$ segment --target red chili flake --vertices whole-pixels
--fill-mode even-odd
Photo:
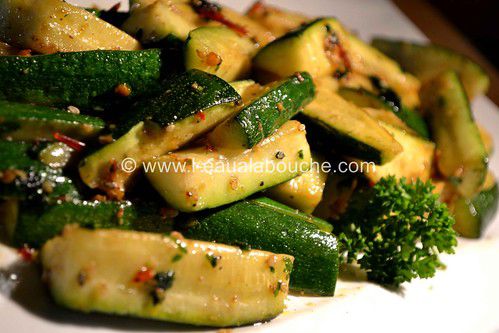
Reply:
[[[265,7],[262,1],[256,1],[249,10],[248,13],[248,15],[252,15],[265,10]]]
[[[201,121],[202,121],[206,120],[206,116],[204,112],[202,111],[200,111],[196,113],[195,116],[197,118]]]
[[[216,66],[220,65],[222,61],[221,57],[217,54],[213,52],[210,52],[206,55],[205,62],[208,66]]]
[[[65,144],[71,148],[77,151],[81,151],[85,146],[85,143],[82,142],[67,136],[58,132],[54,132],[53,135],[54,139],[61,142]]]
[[[351,64],[347,54],[344,48],[341,43],[339,43],[337,44],[338,48],[338,53],[340,58],[342,59],[346,69],[349,70],[351,70]]]
[[[300,72],[295,72],[294,75],[298,80],[299,82],[303,82],[304,80],[304,79]]]
[[[116,216],[119,220],[120,219],[124,216],[124,209],[121,207],[116,214]]]
[[[202,18],[211,20],[216,21],[226,26],[242,36],[248,35],[247,29],[225,18],[221,12],[221,8],[217,5],[205,0],[199,0],[192,4],[193,8],[199,15]]]
[[[136,274],[133,279],[133,282],[139,283],[143,283],[148,281],[152,279],[154,276],[154,272],[150,269],[149,268],[144,266],[145,267],[141,267],[140,269]]]
[[[216,150],[215,146],[214,146],[210,143],[206,143],[205,146],[206,150],[212,152],[214,152]]]
[[[33,248],[29,248],[26,244],[24,246],[18,249],[18,253],[24,261],[29,262],[33,261],[34,258],[36,253],[34,249]]]
[[[114,92],[119,95],[125,97],[127,97],[131,95],[131,88],[125,83],[123,83],[116,86]]]
[[[24,50],[20,50],[18,53],[18,55],[23,56],[31,56],[32,50],[30,49],[22,49]]]
[[[172,208],[164,207],[163,206],[160,210],[160,215],[162,219],[167,219],[176,217],[179,213],[178,211]]]

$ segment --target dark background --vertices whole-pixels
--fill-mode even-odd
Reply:
[[[426,0],[432,5],[456,27],[460,32],[464,34],[473,45],[497,68],[499,68],[499,0]]]

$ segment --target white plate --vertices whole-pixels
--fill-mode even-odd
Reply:
[[[448,269],[437,273],[435,278],[428,280],[419,280],[404,286],[400,292],[393,292],[369,283],[338,281],[336,297],[332,298],[306,298],[290,297],[286,312],[269,323],[236,329],[242,332],[251,331],[294,332],[375,331],[382,330],[386,332],[499,332],[499,225],[497,217],[484,239],[477,241],[461,240],[456,255],[444,257]],[[39,333],[78,332],[105,332],[128,331],[144,332],[167,331],[199,331],[191,327],[152,321],[95,314],[88,315],[70,311],[57,307],[49,300],[37,277],[39,273],[35,268],[20,264],[17,282],[9,279],[8,270],[0,274],[0,332],[35,332]],[[365,39],[378,35],[415,40],[426,40],[421,32],[389,1],[379,0],[362,1],[358,0],[278,0],[269,2],[313,16],[333,15],[339,18],[349,27]],[[499,147],[499,114],[496,106],[485,98],[479,98],[473,104],[477,120],[493,134],[495,146]],[[4,267],[16,259],[16,255],[5,248],[0,248],[0,264]],[[238,10],[246,9],[251,4],[251,0],[221,1]],[[116,0],[75,1],[84,4],[112,5]],[[499,160],[494,156],[490,161],[490,167],[499,176]]]

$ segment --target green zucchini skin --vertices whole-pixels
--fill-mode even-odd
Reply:
[[[294,214],[292,210],[282,210],[283,205],[267,198],[259,198],[251,200],[245,200],[224,208],[196,215],[185,225],[187,229],[183,231],[186,237],[235,245],[247,248],[264,250],[272,252],[289,254],[295,257],[293,271],[291,275],[290,288],[294,291],[317,295],[334,295],[338,271],[338,249],[336,239],[334,235],[322,231],[315,225],[303,217],[304,214]]]
[[[442,73],[424,85],[421,91],[422,108],[428,120],[433,140],[439,153],[439,157],[436,164],[441,174],[446,178],[456,183],[456,188],[460,195],[468,199],[473,198],[480,190],[486,178],[488,162],[488,154],[476,123],[464,88],[456,72],[449,71]]]
[[[339,131],[333,127],[317,118],[313,118],[310,114],[306,115],[302,114],[298,114],[296,119],[306,126],[307,132],[307,141],[315,143],[317,148],[327,155],[331,153],[349,155],[368,161],[372,161],[377,164],[382,164],[383,160],[381,152],[368,144],[350,137]],[[331,142],[337,142],[339,143],[331,146]]]
[[[193,69],[180,74],[172,76],[161,85],[161,93],[155,97],[142,99],[136,102],[123,116],[122,120],[119,125],[119,133],[124,133],[141,121],[147,120],[156,123],[162,128],[186,118],[196,115],[197,113],[218,105],[240,102],[241,97],[233,87],[223,80],[214,75],[199,70]]]
[[[0,99],[44,105],[65,106],[72,105],[83,108],[101,107],[108,104],[109,100],[118,99],[125,100],[154,91],[166,69],[166,65],[163,59],[164,55],[160,49],[151,49],[138,51],[91,51],[60,53],[28,57],[18,56],[2,56],[0,63]],[[120,97],[113,91],[119,84],[126,84],[131,90],[130,97]]]
[[[78,140],[91,138],[97,135],[105,126],[105,122],[100,118],[71,113],[67,111],[44,106],[4,101],[0,101],[0,137],[5,139],[7,137],[13,140],[36,140],[40,139],[53,140],[53,132],[60,132],[73,138]]]
[[[315,87],[311,76],[306,72],[300,72],[278,83],[275,87],[271,87],[269,91],[264,94],[242,109],[239,114],[235,117],[235,121],[239,123],[245,134],[247,139],[248,147],[251,148],[259,142],[273,133],[274,131],[300,111],[302,107],[309,103],[315,95]]]
[[[469,238],[479,238],[490,223],[495,215],[498,206],[499,192],[497,182],[492,188],[481,191],[475,197],[470,200],[463,198],[459,199],[451,205],[455,220],[454,228],[461,236]]]
[[[403,41],[377,38],[372,41],[373,46],[399,63],[404,70],[413,74],[422,81],[425,82],[448,70],[453,70],[457,72],[470,99],[476,96],[486,93],[490,84],[490,79],[485,71],[476,63],[465,56],[444,47],[430,44],[426,45]]]
[[[397,106],[378,96],[362,88],[358,89],[348,88],[343,87],[338,90],[338,93],[344,98],[360,107],[368,107],[388,110],[392,112],[419,135],[424,138],[429,139],[429,130],[427,125],[423,118],[414,111],[412,111],[403,106]]]
[[[7,182],[3,182],[0,187],[0,199],[20,199],[46,202],[50,203],[64,198],[64,200],[76,199],[80,197],[71,179],[63,175],[62,170],[51,168],[38,160],[37,155],[37,147],[25,142],[7,141],[0,141],[0,174],[3,174],[3,179],[5,179],[5,174],[10,172],[17,171],[17,176],[12,180]],[[47,192],[47,187],[51,188]]]
[[[97,202],[76,201],[74,202],[65,202],[57,205],[35,206],[29,203],[21,203],[12,238],[15,245],[27,244],[33,247],[40,247],[48,240],[59,234],[67,224],[78,224],[84,228],[98,229],[107,228],[156,232],[166,232],[171,230],[168,223],[161,218],[159,205],[149,204],[136,205],[128,201],[120,202]]]

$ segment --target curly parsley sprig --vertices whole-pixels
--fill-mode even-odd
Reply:
[[[454,221],[449,212],[446,205],[440,202],[437,195],[432,192],[434,186],[429,182],[425,183],[419,180],[413,184],[407,184],[404,178],[398,181],[393,177],[388,177],[381,180],[375,185],[354,195],[347,209],[335,226],[334,231],[337,235],[345,255],[346,261],[350,263],[356,261],[367,273],[369,280],[382,284],[397,286],[416,277],[425,278],[433,277],[437,268],[444,267],[438,257],[440,253],[454,253],[454,248],[457,244],[456,235],[452,228]]]

